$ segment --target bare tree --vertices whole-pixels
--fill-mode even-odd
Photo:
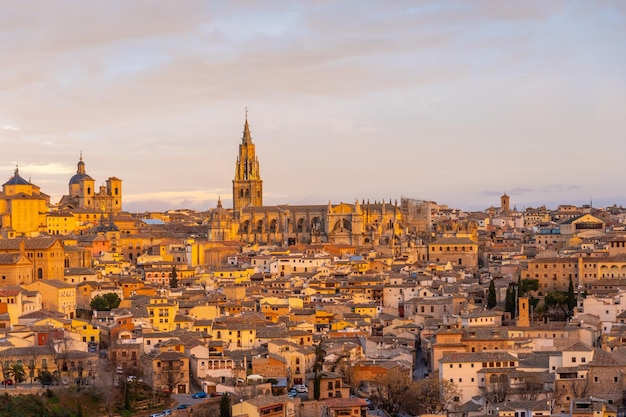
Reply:
[[[31,356],[27,362],[26,361],[26,366],[28,370],[27,374],[30,379],[30,383],[32,384],[34,380],[35,376],[35,373],[37,369],[37,365],[36,367],[38,357],[36,352],[35,349],[32,349]]]
[[[155,382],[158,382],[160,386],[159,389],[168,391],[168,393],[173,393],[177,387],[184,379],[184,374],[185,370],[183,361],[178,358],[174,359],[170,359],[160,358],[161,366]],[[154,388],[158,388],[155,385]]]
[[[395,416],[400,412],[401,406],[404,402],[406,396],[410,389],[411,380],[408,376],[404,375],[398,377],[394,375],[387,375],[376,378],[374,382],[375,386],[374,400],[379,406],[381,408],[390,414]]]
[[[342,377],[343,381],[346,385],[352,386],[352,384],[354,377],[354,371],[353,364],[350,359],[350,355],[348,352],[344,352],[335,360],[330,368],[330,371],[339,373]]]
[[[567,397],[575,398],[579,398],[586,397],[588,393],[587,381],[583,379],[574,379],[570,380],[560,380],[558,384],[555,384],[554,397],[555,403],[561,406],[568,406],[569,404]]]
[[[509,393],[510,389],[508,383],[502,383],[498,382],[498,383],[489,384],[487,388],[487,396],[492,402],[497,403],[501,403],[505,401]]]
[[[74,342],[68,333],[67,335],[64,329],[58,329],[55,333],[50,335],[48,341],[56,368],[56,378],[58,379],[64,377],[64,372],[68,372],[68,354]]]
[[[571,391],[574,397],[575,398],[579,398],[586,397],[588,392],[588,388],[587,381],[584,379],[580,379],[575,381],[571,384]]]
[[[409,396],[401,400],[406,404],[407,410],[413,414],[443,414],[453,409],[453,407],[460,399],[461,395],[461,391],[456,384],[447,380],[440,381],[437,376],[431,375],[430,377],[413,382]]]
[[[520,400],[529,401],[537,401],[539,394],[543,392],[543,383],[540,376],[534,375],[529,375],[524,377],[523,381],[516,384],[512,392],[517,395]]]

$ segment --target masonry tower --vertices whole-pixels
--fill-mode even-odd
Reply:
[[[262,200],[263,195],[262,188],[262,182],[259,169],[259,163],[255,153],[255,146],[252,142],[246,111],[246,116],[242,140],[239,146],[239,152],[236,164],[235,176],[233,182],[233,215],[238,218],[240,209],[248,206],[259,207],[263,205]]]

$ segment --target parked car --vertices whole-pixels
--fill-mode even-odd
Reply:
[[[296,390],[292,388],[293,389],[290,389],[287,393],[290,398],[295,398],[297,395],[298,394],[297,390]]]
[[[122,366],[117,366],[116,369],[116,374],[121,374],[123,373],[123,369]]]
[[[168,409],[164,410],[161,414],[161,416],[167,416],[172,414],[172,410]]]
[[[176,409],[180,410],[185,409],[186,409],[191,405],[187,404],[181,404],[177,406]]]
[[[293,386],[292,389],[294,389],[299,393],[308,393],[308,387],[302,384],[297,384]]]
[[[8,379],[4,379],[1,383],[3,385],[13,385],[13,381],[11,379],[7,378]]]
[[[207,393],[203,391],[199,391],[201,392],[197,392],[192,395],[192,398],[196,399],[205,398],[207,397]]]

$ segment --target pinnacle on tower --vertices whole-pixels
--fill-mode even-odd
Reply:
[[[244,128],[242,140],[242,143],[246,144],[250,144],[252,140],[249,128],[249,126],[247,114],[248,112],[246,107],[246,114]]]

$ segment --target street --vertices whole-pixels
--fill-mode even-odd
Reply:
[[[415,365],[413,373],[413,379],[416,380],[424,378],[428,372],[427,366],[426,365],[424,359],[423,351],[421,349],[417,349],[415,355]]]

